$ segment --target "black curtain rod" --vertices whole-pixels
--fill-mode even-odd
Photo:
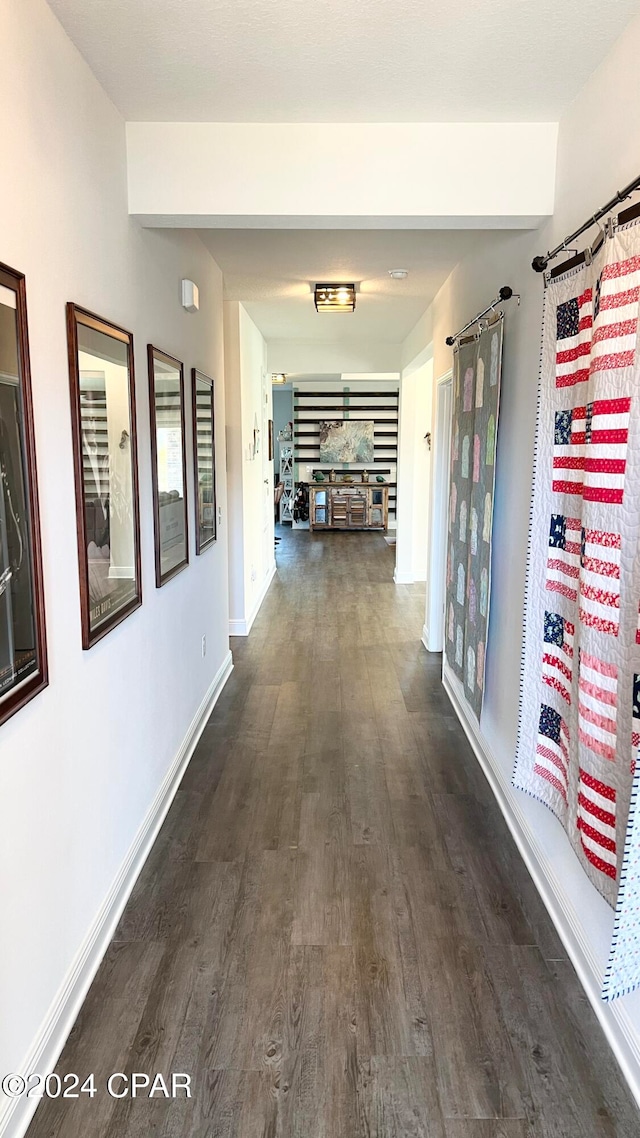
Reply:
[[[535,256],[532,262],[532,267],[537,273],[544,272],[550,262],[570,244],[610,212],[617,205],[626,200],[635,190],[640,189],[640,177],[637,177],[611,199],[581,226],[563,240],[557,247],[543,255]]]
[[[490,304],[472,320],[467,323],[463,328],[454,335],[446,338],[446,345],[453,347],[455,343],[462,335],[476,324],[492,311],[494,311],[497,305],[511,298],[514,295],[511,286],[502,286],[499,291],[498,295],[491,304]]]

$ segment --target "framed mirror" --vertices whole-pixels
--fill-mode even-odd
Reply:
[[[88,649],[142,604],[133,341],[131,333],[69,302],[67,306],[67,322],[73,439],[83,648]]]
[[[205,549],[216,541],[216,483],[215,460],[215,392],[214,381],[194,368],[191,373],[192,379],[193,435],[196,515],[196,554],[200,555]]]
[[[155,531],[156,586],[160,587],[187,566],[189,559],[187,513],[184,392],[184,372],[183,363],[148,344],[148,359],[150,398],[152,471]]]
[[[48,684],[41,550],[27,322],[25,276],[0,264],[0,724],[6,720]]]

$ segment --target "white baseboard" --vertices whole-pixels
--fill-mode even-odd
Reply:
[[[443,665],[443,685],[479,763],[485,774],[506,822],[597,1017],[634,1098],[640,1107],[640,1033],[620,1000],[606,1005],[601,998],[602,977],[590,945],[585,938],[583,926],[569,896],[556,875],[554,868],[529,821],[520,807],[518,792],[508,782],[475,721],[467,710],[461,685],[444,659]]]
[[[426,576],[419,575],[417,576],[412,572],[400,571],[396,568],[394,570],[393,579],[395,584],[403,584],[426,583]]]
[[[399,571],[396,566],[393,575],[393,580],[396,585],[407,584],[411,584],[414,582],[414,578],[412,574],[404,571]]]
[[[443,646],[442,642],[433,643],[430,637],[430,633],[426,622],[423,626],[421,641],[427,651],[435,654],[443,652]]]
[[[277,571],[277,567],[274,560],[263,582],[262,586],[254,604],[250,614],[246,619],[229,619],[229,632],[230,636],[248,636],[271,583]]]
[[[163,780],[113,883],[83,941],[28,1053],[18,1070],[25,1076],[34,1072],[45,1074],[54,1070],[59,1057],[114,933],[136,881],[145,863],[211,712],[233,668],[232,654],[229,650],[189,727],[182,744]],[[0,1103],[0,1138],[23,1138],[39,1100],[22,1097],[14,1099],[5,1099],[3,1111]]]

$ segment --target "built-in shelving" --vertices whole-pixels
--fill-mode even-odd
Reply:
[[[294,388],[294,481],[309,481],[313,471],[319,470],[328,475],[331,467],[320,462],[319,423],[328,420],[372,419],[374,423],[374,459],[369,463],[344,463],[335,468],[337,473],[352,473],[356,479],[365,468],[374,476],[379,474],[385,476],[388,489],[388,511],[395,519],[397,473],[399,392],[397,382],[363,390],[351,385],[329,384],[320,391],[317,380]]]

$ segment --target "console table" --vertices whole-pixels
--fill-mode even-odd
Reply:
[[[311,530],[338,529],[348,530],[363,529],[386,531],[388,520],[388,485],[361,483],[337,483],[330,484],[309,484],[309,517]]]

